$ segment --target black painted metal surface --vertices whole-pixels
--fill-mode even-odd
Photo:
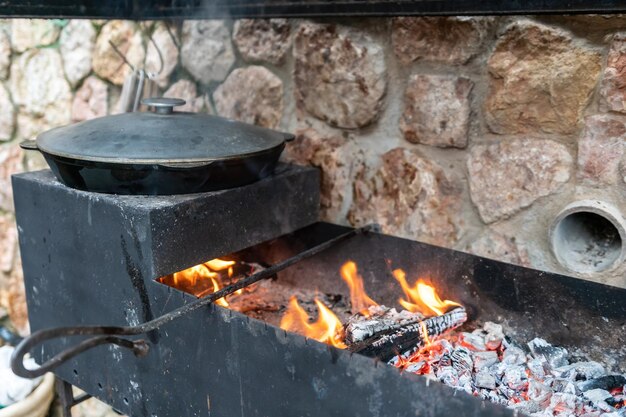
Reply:
[[[128,340],[127,336],[139,336],[158,330],[165,325],[188,315],[194,311],[205,307],[240,290],[251,286],[261,280],[276,278],[277,273],[303,260],[314,256],[337,245],[342,242],[362,233],[368,233],[378,226],[369,225],[364,227],[355,229],[349,229],[344,233],[319,244],[282,261],[264,268],[257,272],[220,289],[212,292],[205,296],[197,295],[198,299],[152,320],[135,325],[118,327],[109,325],[67,326],[42,329],[35,331],[24,339],[15,349],[11,357],[11,369],[15,375],[25,378],[35,378],[44,376],[72,358],[94,347],[109,344],[132,350],[136,357],[145,357],[149,352],[149,346],[144,339]],[[37,349],[53,340],[69,338],[74,336],[91,336],[87,339],[81,340],[74,346],[57,354],[34,369],[27,369],[24,365],[24,357],[30,352]],[[468,317],[463,313],[463,323]]]
[[[158,283],[153,279],[286,231],[278,219],[292,227],[310,222],[312,215],[291,213],[317,203],[318,178],[307,170],[292,169],[281,176],[246,187],[203,196],[163,197],[115,197],[73,190],[59,184],[49,171],[14,176],[14,196],[32,330],[56,326],[95,324],[131,325],[140,323],[194,301],[193,297]],[[97,347],[60,368],[56,374],[133,417],[250,416],[513,416],[514,412],[413,375],[403,375],[393,368],[364,357],[323,345],[212,304],[149,334],[150,353],[141,359],[120,348]],[[626,311],[624,290],[509,265],[408,240],[370,233],[353,239],[282,272],[278,279],[295,285],[348,295],[338,275],[339,266],[348,258],[357,261],[371,296],[387,304],[394,304],[401,292],[389,274],[387,259],[410,274],[428,275],[447,297],[464,301],[472,319],[500,321],[524,334],[538,335],[567,346],[580,344],[581,350],[596,356],[604,348],[616,358],[616,365],[624,365],[623,340]],[[343,227],[317,223],[294,234],[247,251],[248,255],[271,263],[346,231]],[[47,359],[67,344],[58,343],[34,353],[38,360]]]
[[[27,258],[33,249],[51,251],[49,262],[56,266],[75,268],[78,273],[74,283],[89,282],[87,277],[98,275],[100,268],[124,266],[121,270],[132,278],[131,283],[136,291],[142,293],[146,286],[145,281],[172,273],[221,255],[227,254],[287,233],[317,221],[319,202],[319,173],[316,169],[280,164],[273,176],[243,187],[206,193],[171,196],[122,196],[78,191],[62,185],[49,170],[17,175],[13,177],[14,196],[17,222],[29,230],[45,229],[46,233],[34,247],[25,248]],[[62,245],[52,245],[50,239],[58,239]],[[85,291],[98,290],[87,285]],[[60,274],[67,274],[69,270],[59,270]]]
[[[338,1],[316,0],[139,0],[121,0],[103,1],[83,0],[77,3],[70,0],[4,0],[0,9],[0,16],[14,17],[83,18],[166,19],[235,18],[337,16],[389,16],[412,15],[482,15],[564,13],[621,13],[626,11],[626,3],[622,0],[482,0],[349,0]]]

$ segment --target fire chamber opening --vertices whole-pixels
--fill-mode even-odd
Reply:
[[[580,273],[589,273],[602,272],[615,266],[623,260],[625,250],[624,245],[625,239],[623,221],[618,211],[604,203],[595,201],[574,203],[561,212],[554,223],[552,233],[552,249],[559,263],[572,271]]]

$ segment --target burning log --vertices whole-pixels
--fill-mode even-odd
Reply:
[[[400,329],[409,325],[421,322],[426,317],[419,313],[414,313],[404,310],[397,312],[395,308],[389,308],[385,306],[372,306],[358,314],[353,315],[345,324],[345,330],[344,339],[348,345],[361,342],[371,337],[384,331],[390,331]]]
[[[346,327],[345,340],[349,351],[378,358],[384,361],[388,361],[398,354],[417,349],[430,343],[430,339],[437,338],[445,333],[462,325],[467,319],[466,310],[462,307],[458,307],[442,315],[426,318],[414,312],[412,318],[402,313],[395,313],[396,316],[402,316],[402,319],[389,322],[395,310],[389,310],[382,314],[379,323],[375,324],[376,319],[371,317],[353,317]],[[368,326],[358,325],[358,321],[370,323]],[[363,328],[370,328],[369,332]]]

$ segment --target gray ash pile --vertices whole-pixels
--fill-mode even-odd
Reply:
[[[557,416],[602,417],[626,417],[626,377],[618,374],[609,374],[602,364],[592,361],[576,361],[564,348],[552,345],[538,337],[523,345],[517,344],[504,335],[502,326],[487,321],[483,327],[472,332],[461,332],[450,334],[423,347],[394,357],[389,363],[405,372],[411,372],[429,377],[472,395],[516,409],[528,415],[539,417]]]

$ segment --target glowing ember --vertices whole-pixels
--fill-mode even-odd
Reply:
[[[352,261],[348,261],[341,267],[340,272],[341,276],[348,286],[350,290],[350,297],[353,314],[358,312],[364,315],[368,315],[368,308],[372,306],[379,306],[376,302],[369,297],[365,291],[362,277],[358,273],[356,264]]]
[[[449,300],[441,300],[437,294],[435,288],[421,280],[417,280],[414,287],[409,286],[406,280],[406,275],[404,271],[400,269],[393,270],[393,275],[400,284],[407,299],[399,299],[399,303],[407,310],[411,312],[419,312],[428,316],[434,313],[439,316],[444,314],[449,307],[456,307],[461,305],[457,303]]]
[[[403,371],[427,376],[474,396],[505,405],[535,417],[550,417],[554,416],[617,417],[623,415],[615,412],[623,407],[626,378],[619,375],[608,375],[603,366],[596,362],[570,362],[567,349],[551,345],[542,339],[535,339],[528,343],[528,353],[505,338],[502,326],[487,321],[482,329],[476,329],[471,333],[449,334],[444,338],[434,341],[408,357],[397,356],[389,363]],[[501,344],[487,343],[499,338]]]
[[[318,309],[318,318],[314,323],[310,323],[308,314],[300,305],[295,297],[291,297],[287,311],[281,320],[280,327],[285,330],[295,332],[316,340],[342,349],[346,347],[342,340],[342,331],[343,327],[341,322],[333,312],[316,298],[315,303]]]

